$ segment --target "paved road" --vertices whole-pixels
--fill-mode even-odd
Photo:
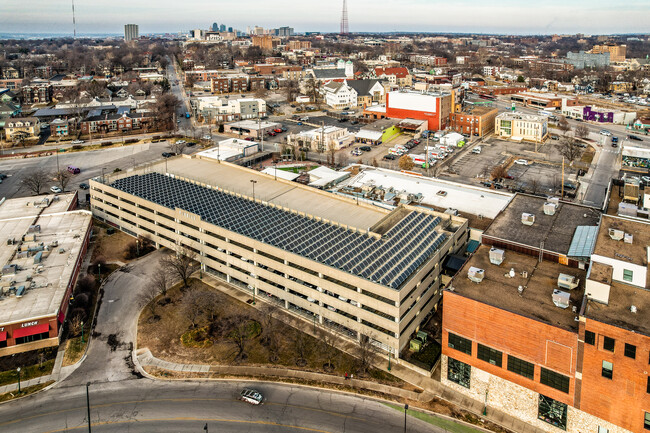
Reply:
[[[395,433],[404,431],[404,414],[369,399],[314,389],[280,384],[228,381],[194,383],[190,382],[158,382],[146,379],[140,379],[113,383],[91,384],[89,388],[90,414],[93,432],[202,432],[206,422],[211,432],[330,432],[335,433],[376,432]],[[58,388],[8,404],[0,405],[0,431],[43,433],[66,432],[86,432],[87,426],[86,387],[82,385]],[[239,401],[236,397],[244,385],[261,391],[265,398],[264,405],[255,406]],[[407,418],[407,432],[434,432],[443,431],[412,417]]]

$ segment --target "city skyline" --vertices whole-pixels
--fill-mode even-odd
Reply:
[[[543,6],[515,5],[506,0],[497,0],[489,4],[472,0],[463,0],[452,5],[424,0],[414,0],[411,7],[398,6],[395,0],[372,2],[368,0],[355,0],[348,2],[350,32],[413,32],[511,34],[552,34],[556,33],[619,34],[644,33],[650,31],[646,18],[650,13],[650,4],[639,0],[632,0],[622,8],[607,2],[581,0],[568,4],[559,0],[547,1]],[[157,3],[155,14],[150,9],[150,5],[140,1],[136,6],[125,0],[117,0],[109,5],[78,1],[75,5],[78,34],[91,33],[121,33],[126,22],[140,24],[141,34],[185,32],[195,28],[207,28],[215,21],[241,30],[257,25],[267,28],[290,26],[301,32],[309,31],[338,32],[342,2],[324,4],[316,1],[306,1],[297,5],[289,0],[280,0],[273,3],[250,0],[246,7],[256,11],[256,15],[247,15],[246,20],[242,20],[240,7],[233,1],[222,1],[217,4],[203,0],[192,0],[179,7],[177,2],[163,0]],[[26,12],[24,3],[17,0],[6,0],[0,8],[0,26],[4,33],[35,33],[72,34],[72,13],[70,0],[32,0]],[[40,11],[37,18],[33,13],[34,9]]]

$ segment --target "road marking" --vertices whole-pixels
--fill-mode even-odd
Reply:
[[[329,431],[320,429],[296,426],[266,421],[254,421],[212,418],[203,418],[181,417],[175,418],[161,418],[145,419],[118,421],[111,421],[91,423],[91,427],[97,427],[107,425],[117,425],[131,423],[139,423],[170,421],[190,421],[213,422],[236,423],[262,425],[267,425],[306,431],[322,433],[334,433]],[[83,429],[87,429],[88,425],[81,425],[83,426],[73,427],[55,430],[51,430],[43,433],[55,433],[66,432]]]

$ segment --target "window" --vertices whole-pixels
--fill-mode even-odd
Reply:
[[[625,342],[624,354],[625,356],[630,358],[635,359],[636,355],[636,347],[637,346],[626,343]]]
[[[561,391],[567,393],[569,392],[569,385],[570,381],[569,377],[563,375],[550,370],[546,369],[542,367],[540,377],[540,383]]]
[[[598,427],[598,433],[609,433],[609,430],[603,427],[599,426]]]
[[[644,428],[648,430],[650,430],[650,413],[646,412],[645,414],[644,423]]]
[[[508,354],[508,362],[507,369],[512,372],[528,378],[532,380],[534,377],[534,364],[528,362],[515,357]]]
[[[482,360],[491,364],[501,367],[502,365],[502,352],[483,345],[478,343],[477,352],[477,357]]]
[[[568,409],[566,404],[557,401],[549,397],[539,394],[538,413],[538,419],[550,424],[561,429],[566,430],[567,416]]]
[[[615,344],[615,339],[605,336],[604,339],[603,347],[604,349],[609,351],[614,352]]]
[[[647,379],[647,388],[646,392],[650,394],[650,376],[648,376]]]
[[[612,379],[613,375],[613,364],[610,362],[606,361],[602,361],[602,376],[609,379]]]
[[[448,344],[449,347],[470,355],[472,354],[472,344],[471,340],[461,337],[451,333],[449,333]]]
[[[591,345],[595,345],[595,333],[590,331],[585,331],[585,343]]]
[[[623,280],[627,282],[632,282],[633,280],[633,271],[624,269],[623,272]]]
[[[471,366],[450,357],[448,359],[448,380],[467,388],[470,388]]]

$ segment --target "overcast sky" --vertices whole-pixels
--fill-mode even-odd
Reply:
[[[389,0],[348,0],[349,28],[351,32],[377,32],[400,31],[499,33],[516,34],[585,33],[589,34],[650,33],[650,0]],[[255,25],[271,28],[287,25],[295,28],[297,32],[311,31],[338,32],[343,0],[154,0],[74,0],[78,33],[123,33],[123,25],[127,23],[139,23],[140,33],[177,32],[197,28],[206,28],[214,22],[244,30]],[[72,33],[72,0],[0,0],[0,33]]]

